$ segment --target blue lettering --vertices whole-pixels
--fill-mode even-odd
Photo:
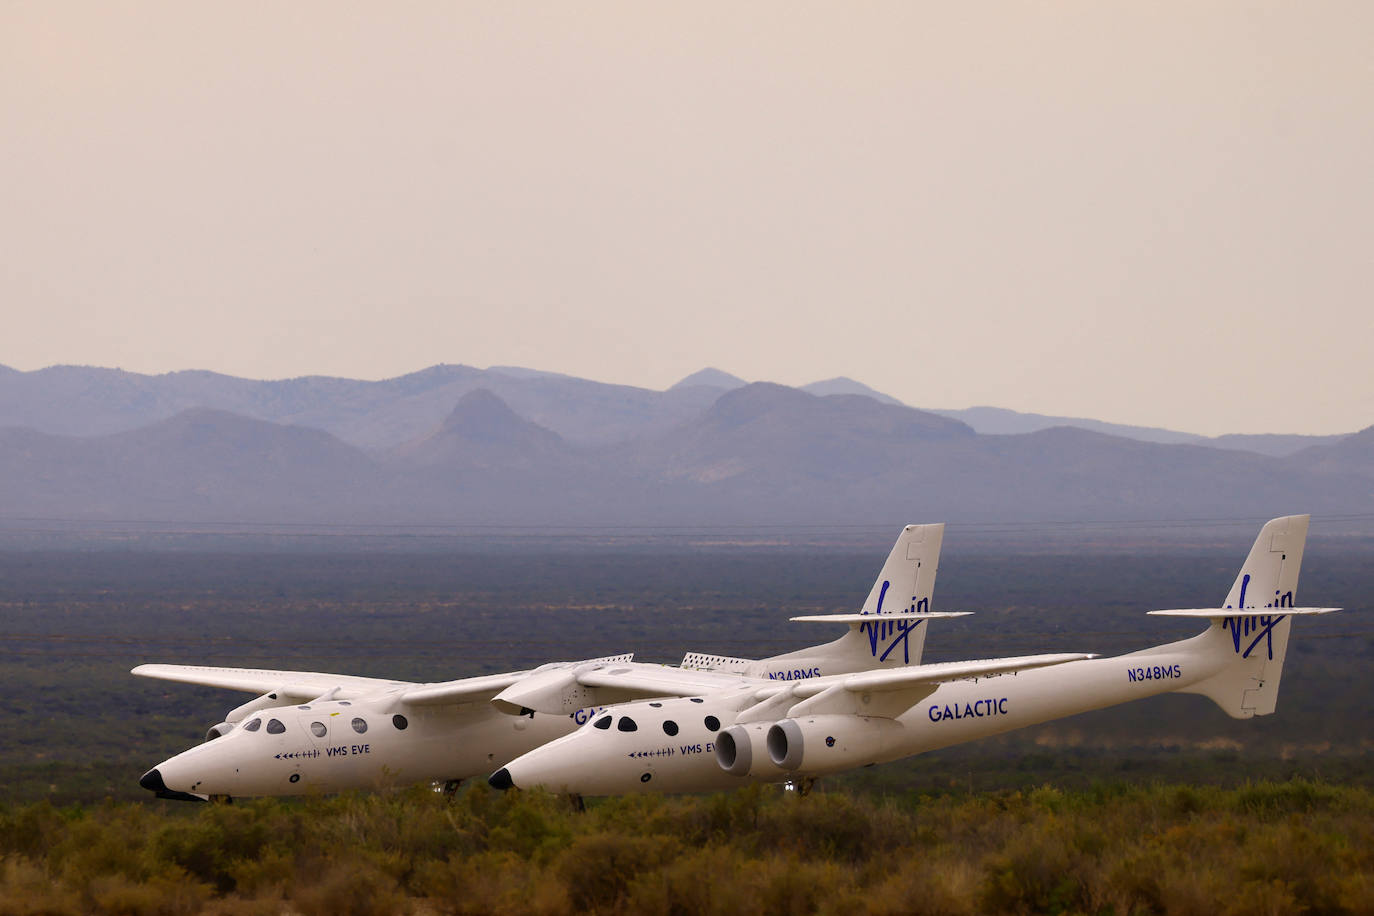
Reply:
[[[1181,664],[1162,666],[1127,668],[1128,681],[1133,683],[1140,681],[1151,680],[1174,679],[1182,677]]]
[[[820,667],[812,667],[807,669],[795,669],[787,671],[768,672],[768,678],[773,680],[792,681],[820,676]]]
[[[935,705],[928,707],[927,714],[932,723],[950,719],[960,720],[975,717],[979,718],[1006,714],[1008,698],[994,698],[976,700],[972,703]]]
[[[569,715],[577,725],[582,725],[606,710],[609,707],[599,706],[578,709],[573,713]]]
[[[1269,660],[1273,660],[1272,630],[1280,622],[1285,619],[1287,615],[1263,615],[1258,617],[1228,617],[1223,619],[1223,627],[1229,631],[1232,637],[1234,650],[1244,658],[1248,658],[1261,640],[1265,640]],[[1242,650],[1242,639],[1252,635],[1253,639]]]
[[[923,621],[919,619],[890,619],[895,615],[889,615],[889,619],[862,623],[859,630],[869,636],[871,655],[881,661],[886,661],[900,645],[902,650],[904,664],[910,664],[909,636]],[[929,610],[929,597],[918,600],[912,595],[909,613],[923,613]],[[888,580],[883,581],[874,615],[881,615],[885,597],[891,584]],[[900,614],[896,617],[906,617],[908,614]]]

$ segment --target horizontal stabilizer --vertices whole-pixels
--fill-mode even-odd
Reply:
[[[1149,615],[1194,618],[1219,619],[1230,617],[1254,617],[1278,615],[1317,615],[1333,613],[1342,610],[1342,608],[1320,608],[1316,607],[1294,608],[1286,607],[1282,608],[1267,607],[1238,609],[1226,608],[1190,609],[1171,609],[1148,611]]]
[[[903,621],[970,616],[975,612],[921,612],[919,613],[906,613],[884,614],[859,613],[824,615],[811,615],[792,617],[788,619],[795,622],[841,623],[852,624],[871,622],[883,623],[897,621]]]

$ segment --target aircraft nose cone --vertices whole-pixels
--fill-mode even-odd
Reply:
[[[156,767],[147,772],[140,778],[139,783],[140,787],[156,793],[161,792],[166,792],[167,788],[161,773]]]
[[[489,785],[496,789],[504,791],[514,787],[513,780],[508,769],[503,767],[491,775],[488,780]]]

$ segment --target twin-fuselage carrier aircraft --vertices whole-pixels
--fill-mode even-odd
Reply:
[[[517,756],[575,731],[608,705],[666,693],[651,685],[688,675],[694,691],[705,677],[722,687],[846,673],[918,662],[927,618],[954,615],[928,613],[944,525],[910,525],[902,531],[864,609],[884,621],[870,626],[855,624],[845,636],[828,644],[756,661],[688,652],[681,668],[633,662],[630,654],[573,662],[555,662],[530,670],[426,684],[328,673],[156,664],[133,668],[134,675],[243,691],[259,695],[232,710],[206,733],[205,742],[160,763],[142,776],[139,784],[165,798],[199,800],[378,788],[441,780],[451,789],[466,778],[485,776]]]
[[[1266,523],[1222,608],[1151,612],[1207,620],[1208,628],[1196,637],[1113,658],[1067,653],[921,665],[927,622],[962,614],[929,610],[944,526],[909,526],[903,530],[860,613],[792,619],[844,623],[849,632],[830,643],[758,661],[689,653],[680,667],[635,663],[626,655],[429,685],[305,672],[144,665],[135,674],[263,693],[211,728],[205,743],[161,763],[139,782],[162,797],[193,799],[250,795],[277,795],[443,780],[450,786],[483,772],[497,788],[542,786],[579,795],[706,791],[757,782],[789,782],[806,789],[816,777],[887,761],[1069,715],[1171,691],[1201,693],[1239,719],[1273,712],[1293,616],[1337,610],[1293,606],[1309,517],[1291,516]]]

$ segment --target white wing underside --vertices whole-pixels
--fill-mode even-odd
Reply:
[[[536,672],[576,665],[584,662],[568,662],[545,665],[535,669],[430,683],[423,683],[320,672],[161,664],[146,664],[134,668],[131,673],[143,677],[264,694],[277,693],[284,703],[309,701],[335,690],[334,699],[352,699],[390,694],[401,702],[416,706],[453,705],[488,701],[502,690]],[[631,654],[594,660],[598,662],[630,662]]]

